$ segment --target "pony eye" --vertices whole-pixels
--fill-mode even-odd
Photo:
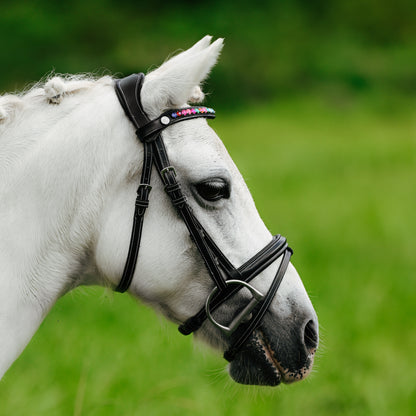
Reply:
[[[225,199],[230,197],[230,191],[229,184],[224,180],[220,178],[215,178],[198,183],[195,187],[199,195],[204,199],[208,201],[217,201],[221,199],[226,198]]]

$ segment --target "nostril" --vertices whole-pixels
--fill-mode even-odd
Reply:
[[[314,353],[318,345],[318,334],[316,328],[315,323],[313,320],[309,320],[306,325],[304,331],[304,344],[307,349],[310,353]]]

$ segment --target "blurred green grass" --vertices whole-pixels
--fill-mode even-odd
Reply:
[[[276,415],[414,415],[416,411],[416,390],[414,368],[416,286],[414,276],[416,265],[414,234],[416,227],[414,182],[416,162],[416,106],[412,99],[385,97],[372,100],[368,95],[348,101],[307,95],[302,98],[293,97],[274,104],[228,113],[224,109],[211,124],[217,130],[246,179],[261,214],[269,228],[286,236],[295,251],[293,259],[315,306],[320,320],[321,342],[314,372],[307,381],[274,389],[239,386],[230,381],[224,369],[225,363],[218,354],[199,347],[195,348],[191,338],[181,336],[174,326],[157,317],[154,312],[125,295],[114,294],[102,288],[81,288],[61,299],[46,319],[28,347],[0,383],[0,415],[185,415]]]
[[[29,82],[36,81],[53,70],[64,73],[91,72],[125,74],[141,71],[145,72],[176,51],[185,49],[207,34],[225,38],[226,46],[219,65],[211,75],[210,86],[215,92],[215,106],[243,107],[247,102],[256,103],[272,100],[279,94],[291,95],[295,92],[330,90],[340,88],[353,92],[398,91],[405,95],[416,95],[416,6],[414,0],[334,0],[330,2],[323,0],[264,0],[258,5],[248,0],[240,0],[237,8],[234,2],[219,0],[204,2],[182,0],[180,4],[167,4],[159,0],[148,2],[133,0],[72,0],[66,3],[49,0],[1,0],[0,37],[3,41],[0,50],[0,87],[2,91],[19,90]]]

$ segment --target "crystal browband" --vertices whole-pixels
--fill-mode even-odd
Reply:
[[[187,107],[178,109],[172,109],[165,112],[155,119],[140,127],[137,131],[138,136],[141,141],[152,142],[156,137],[158,132],[162,131],[167,126],[186,119],[199,118],[203,117],[208,118],[215,118],[215,110],[204,106],[195,106],[191,107]]]
[[[170,115],[173,118],[181,117],[189,115],[198,114],[202,114],[206,113],[215,114],[215,110],[211,108],[205,107],[189,107],[191,108],[186,108],[172,112]]]

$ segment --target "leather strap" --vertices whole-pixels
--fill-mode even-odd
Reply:
[[[165,184],[165,189],[177,211],[184,221],[187,227],[193,241],[196,245],[201,255],[210,275],[220,290],[224,290],[227,286],[224,278],[211,251],[208,247],[205,241],[203,228],[198,226],[199,224],[194,216],[191,208],[187,203],[186,198],[183,193],[180,185],[176,179],[176,172],[170,165],[167,153],[160,133],[152,143],[154,150],[154,161],[156,165],[163,183]]]
[[[146,124],[150,121],[142,106],[140,98],[140,92],[145,78],[144,74],[140,73],[138,74],[134,74],[116,81],[115,90],[121,104],[127,116],[137,129]]]
[[[156,139],[156,135],[168,126],[187,119],[187,120],[195,118],[215,118],[215,112],[212,108],[194,106],[181,109],[175,109],[169,110],[163,113],[157,118],[140,127],[138,130],[138,136],[146,138],[145,141],[152,141]]]
[[[131,236],[130,241],[128,254],[122,276],[118,285],[114,290],[123,294],[130,286],[133,278],[138,256],[140,245],[145,212],[149,204],[149,194],[152,188],[150,184],[152,163],[153,156],[152,154],[151,145],[144,143],[144,151],[143,168],[141,178],[141,182],[137,190],[137,195],[135,203],[135,209]]]
[[[133,219],[133,224],[128,253],[122,276],[115,291],[123,293],[130,287],[136,266],[140,245],[144,219],[145,212],[149,204],[149,194],[152,188],[150,184],[153,159],[153,150],[150,144],[143,142],[143,164],[140,184],[137,190],[137,194]],[[139,98],[141,89],[144,79],[144,74],[132,75],[116,82],[116,92],[126,114],[138,130],[140,125],[149,121],[143,109]]]

